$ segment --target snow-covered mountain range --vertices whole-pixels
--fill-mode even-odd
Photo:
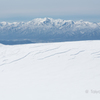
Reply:
[[[0,100],[100,100],[100,40],[98,41],[86,41],[68,42],[48,43],[42,43],[18,45],[4,45],[0,44]]]
[[[0,42],[3,43],[9,43],[13,41],[13,43],[17,41],[18,43],[18,41],[22,43],[34,42],[52,42],[61,41],[65,41],[88,40],[99,40],[100,38],[100,23],[96,23],[85,21],[79,20],[81,21],[75,21],[67,20],[55,19],[57,20],[50,18],[39,18],[35,19],[31,20],[33,21],[25,22],[15,22],[11,23],[7,22],[0,22]]]

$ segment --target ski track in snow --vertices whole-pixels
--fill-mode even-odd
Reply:
[[[58,52],[58,53],[55,53],[38,59],[38,60],[43,60],[43,59],[49,58],[54,56],[61,55],[61,54],[67,53],[67,52],[71,51],[72,49],[70,49],[66,51],[63,51],[63,52]],[[62,46],[61,46],[54,48],[51,49],[51,48],[46,50],[40,51],[34,54],[32,54],[35,57],[36,55],[38,55],[38,54],[42,54],[47,52],[52,52],[52,51],[57,50]],[[21,60],[27,57],[27,56],[34,52],[34,51],[32,51],[27,54],[24,56],[15,60],[11,61],[12,62],[4,63],[0,65],[0,66],[2,66],[7,64],[10,64]],[[70,58],[69,60],[72,60],[76,58],[76,55],[77,55],[85,51],[85,50],[81,50],[74,54],[70,54],[70,56],[74,56],[73,58]],[[99,53],[100,51],[91,53],[93,55],[94,54],[100,55],[100,54],[96,54]],[[16,55],[19,52],[21,51],[19,49],[17,49],[18,50],[17,53],[15,53],[14,54],[12,53],[12,55]],[[30,47],[31,48],[41,47],[41,46]],[[8,59],[4,59],[3,62],[6,62]],[[100,56],[94,58],[100,58]],[[4,52],[3,53],[4,54]],[[74,48],[75,49],[75,48]],[[5,51],[6,52],[6,51]],[[10,55],[11,55],[11,54]]]
[[[60,52],[50,55],[47,56],[39,59],[37,60],[42,60],[53,56],[63,54],[68,52],[72,49],[69,49],[69,50],[61,52]]]
[[[30,52],[24,56],[20,58],[10,62],[1,64],[0,66],[4,66],[3,65],[12,63],[16,62],[25,58],[29,55],[35,51],[32,51]],[[46,50],[42,52],[37,52],[39,53],[34,54],[34,56],[38,54],[40,54],[54,50],[58,49],[59,48],[61,47],[57,47],[55,48]],[[2,61],[4,62],[8,60],[9,59],[5,59],[5,60]],[[16,53],[11,55],[14,55],[18,53],[19,51]],[[38,46],[36,47],[40,47],[42,46]]]
[[[21,60],[25,58],[33,52],[31,52],[22,57],[9,63],[9,64],[17,61]]]
[[[100,51],[91,53],[92,54],[94,54],[100,53]],[[99,55],[100,55],[100,54],[99,54]]]
[[[69,55],[72,56],[80,54],[80,53],[85,51],[86,50],[82,50],[74,54]]]
[[[3,65],[10,64],[21,60],[27,57],[28,55],[30,55],[30,54],[34,57],[35,57],[36,55],[43,54],[43,53],[52,52],[52,51],[58,50],[61,46],[55,47],[55,48],[50,48],[46,50],[45,48],[44,50],[40,50],[40,51],[38,51],[37,53],[34,54],[31,54],[32,53],[35,52],[35,50],[34,51],[31,51],[24,56],[7,63],[3,63],[0,66],[3,66]],[[47,56],[41,58],[39,58],[37,60],[43,60],[43,59],[49,58],[54,56],[61,55],[61,54],[64,54],[72,50],[72,49],[76,49],[76,48],[73,48],[66,51],[58,52],[50,55],[47,55]],[[72,60],[76,58],[76,55],[80,54],[80,53],[85,52],[85,50],[81,50],[77,52],[78,53],[70,54],[70,56],[75,56],[72,58],[69,59],[69,60]],[[20,52],[20,49],[18,49],[16,50],[16,53],[14,52],[14,53],[10,53],[11,56],[16,55]],[[38,47],[43,47],[44,45],[41,46],[33,46],[33,47],[32,46],[28,48],[31,50],[31,49],[34,49]],[[100,55],[100,54],[97,54],[100,53],[100,51],[91,53],[91,55]],[[3,62],[5,62],[8,61],[9,59],[4,59]],[[4,51],[2,55],[5,54],[7,51]],[[100,56],[98,56],[93,58],[100,58]],[[78,48],[77,48],[78,49]],[[49,54],[49,53],[48,54]]]
[[[59,47],[51,49],[46,50],[40,53],[50,52],[49,51],[55,50],[60,48],[60,45]]]
[[[94,58],[100,58],[100,51],[98,51],[96,52],[91,53],[92,56],[93,54]]]
[[[15,60],[8,63],[4,63],[0,65],[1,66],[5,65],[6,64],[10,64],[21,60],[25,58],[33,52],[30,52],[24,56],[20,58]]]

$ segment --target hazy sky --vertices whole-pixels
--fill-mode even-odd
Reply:
[[[27,17],[42,17],[47,16],[45,17],[54,16],[65,16],[69,15],[67,16],[74,15],[90,15],[88,16],[93,15],[100,15],[100,0],[0,0],[0,18],[7,18],[19,16],[20,18],[20,16]]]

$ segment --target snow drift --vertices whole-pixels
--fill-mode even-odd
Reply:
[[[70,42],[50,43],[29,44],[19,45],[4,45],[0,44],[0,100],[100,100],[100,41],[80,41],[76,42]]]

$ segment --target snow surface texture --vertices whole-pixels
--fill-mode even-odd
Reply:
[[[0,44],[0,100],[100,100],[100,41],[80,41],[76,42],[70,42],[50,43],[26,44],[22,45],[4,45]]]
[[[36,19],[31,20],[33,21],[25,22],[15,22],[11,23],[7,22],[1,22],[0,25],[0,42],[6,44],[15,44],[37,42],[58,42],[69,41],[86,40],[100,40],[100,23],[94,23],[86,21],[81,21],[83,20],[77,21],[66,20],[56,19],[57,20],[50,18],[38,18]]]

